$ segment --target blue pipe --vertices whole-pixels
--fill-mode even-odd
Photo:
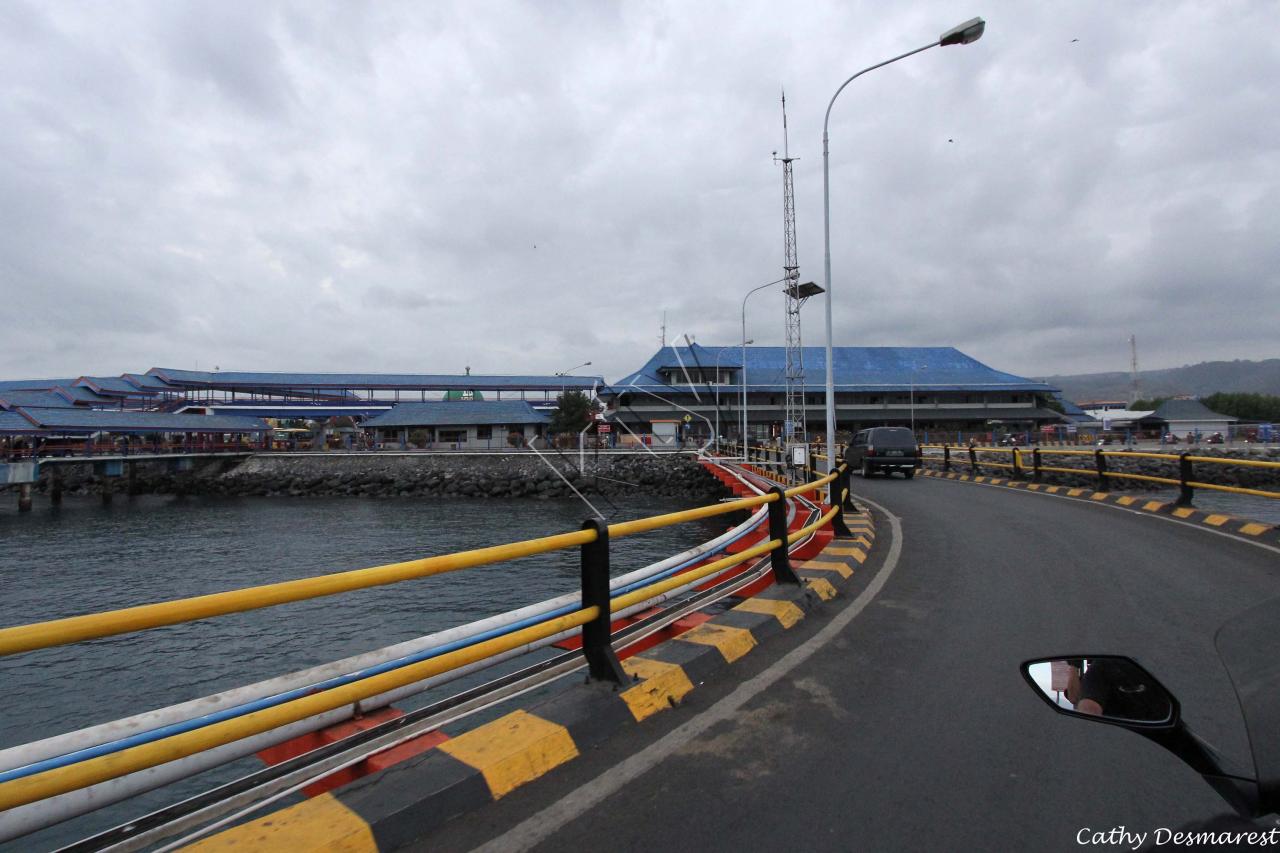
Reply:
[[[347,684],[426,660],[574,612],[578,609],[578,605],[570,604],[538,616],[529,617],[511,624],[357,671],[225,709],[220,711],[154,729],[125,738],[85,748],[0,773],[0,783],[6,782],[142,745],[289,702],[307,695]],[[611,598],[650,585],[656,580],[669,577],[711,556],[722,552],[749,532],[744,531],[716,548],[653,576],[611,592]]]

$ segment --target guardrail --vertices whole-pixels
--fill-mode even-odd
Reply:
[[[1034,446],[1030,451],[1031,465],[1026,464],[1027,451],[1017,447],[989,447],[973,446],[961,447],[945,445],[921,445],[922,450],[942,450],[941,459],[944,473],[951,471],[954,464],[969,464],[970,473],[977,473],[983,466],[1009,470],[1012,477],[1039,481],[1043,473],[1057,473],[1078,476],[1095,476],[1100,491],[1106,490],[1110,479],[1122,479],[1157,483],[1179,487],[1178,506],[1192,505],[1195,490],[1200,489],[1280,499],[1280,491],[1267,490],[1203,482],[1196,479],[1196,464],[1247,467],[1280,471],[1280,462],[1224,457],[1198,456],[1189,451],[1179,454],[1119,450],[1115,451],[1102,450],[1044,449]],[[1177,477],[1168,477],[1120,471],[1109,467],[1107,460],[1113,457],[1118,460],[1153,459],[1177,463]],[[1092,468],[1044,465],[1044,456],[1092,457]],[[979,454],[1009,454],[1009,462],[997,462],[989,459],[979,460]],[[965,462],[955,462],[955,451],[960,451]],[[938,459],[937,453],[925,458]]]
[[[776,582],[800,583],[789,563],[788,547],[828,523],[847,533],[843,518],[848,472],[844,467],[826,476],[787,490],[774,486],[767,494],[610,525],[589,518],[578,531],[440,556],[104,612],[0,629],[0,657],[406,581],[574,547],[580,548],[581,606],[566,612],[555,611],[532,624],[419,661],[324,689],[318,689],[264,708],[102,754],[63,756],[46,768],[43,762],[0,772],[0,812],[115,779],[295,723],[490,658],[581,628],[583,652],[591,678],[620,682],[625,678],[611,643],[611,616],[768,554]],[[691,521],[768,506],[768,539],[742,551],[614,595],[610,587],[610,540]],[[830,483],[841,498],[815,520],[789,534],[786,499],[814,491]]]

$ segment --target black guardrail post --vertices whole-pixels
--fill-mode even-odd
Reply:
[[[1041,455],[1041,451],[1039,447],[1035,447],[1032,452],[1033,462],[1033,479],[1036,483],[1041,481],[1041,466],[1042,462]]]
[[[1182,452],[1179,457],[1179,468],[1180,490],[1179,496],[1176,502],[1176,506],[1192,506],[1194,490],[1189,484],[1193,479],[1193,464],[1190,458],[1190,452]]]
[[[779,486],[775,486],[768,491],[777,495],[778,499],[768,504],[769,540],[779,540],[780,544],[770,552],[771,563],[776,583],[786,583],[799,585],[800,581],[790,564],[787,540],[788,535],[787,502],[784,490]]]
[[[837,538],[852,538],[853,534],[848,527],[844,519],[844,512],[849,501],[847,495],[849,488],[849,474],[847,466],[838,469],[836,478],[832,484],[832,492],[830,504],[836,508],[836,513],[832,520],[832,529]]]
[[[950,449],[950,444],[944,444],[943,448],[944,452],[943,461],[943,472],[950,472],[951,468]]]
[[[1098,481],[1098,491],[1106,491],[1107,487],[1107,464],[1105,454],[1100,448],[1095,451],[1095,459]]]
[[[976,446],[971,445],[968,449],[969,460],[970,464],[970,473],[976,475],[978,471],[977,456]]]
[[[582,606],[586,608],[594,606],[599,609],[598,617],[582,626],[582,640],[583,652],[588,664],[590,679],[626,684],[627,678],[611,645],[611,637],[609,537],[607,523],[597,518],[585,520],[581,528],[595,530],[598,538],[581,546],[581,570]]]
[[[1022,472],[1020,462],[1020,458],[1021,454],[1019,448],[1013,447],[1011,451],[1011,477],[1014,479],[1022,479]]]

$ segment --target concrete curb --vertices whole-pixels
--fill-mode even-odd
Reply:
[[[1178,507],[1175,503],[1158,501],[1131,494],[1103,492],[1087,487],[1074,487],[1051,485],[999,476],[964,474],[957,472],[944,472],[922,467],[918,473],[932,478],[967,482],[1024,491],[1036,491],[1091,503],[1105,503],[1126,507],[1137,511],[1166,516],[1275,545],[1280,545],[1280,526],[1230,516],[1187,507]]]
[[[623,729],[679,704],[697,686],[722,675],[756,646],[796,625],[810,612],[851,584],[858,570],[871,553],[875,542],[875,524],[868,510],[844,515],[854,537],[832,540],[816,558],[792,561],[802,586],[773,585],[747,599],[730,598],[729,609],[713,608],[710,616],[683,633],[621,661],[634,683],[621,689],[602,682],[578,682],[531,706],[475,727],[426,735],[446,738],[428,751],[366,778],[202,840],[188,850],[285,850],[296,853],[312,850],[391,851],[430,833],[455,817],[477,809],[546,774]]]

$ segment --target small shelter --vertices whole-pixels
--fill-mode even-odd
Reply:
[[[551,417],[525,401],[459,401],[404,403],[365,422],[363,427],[379,445],[398,445],[402,448],[473,450],[501,450],[515,447],[524,448],[528,441],[542,437]]]

